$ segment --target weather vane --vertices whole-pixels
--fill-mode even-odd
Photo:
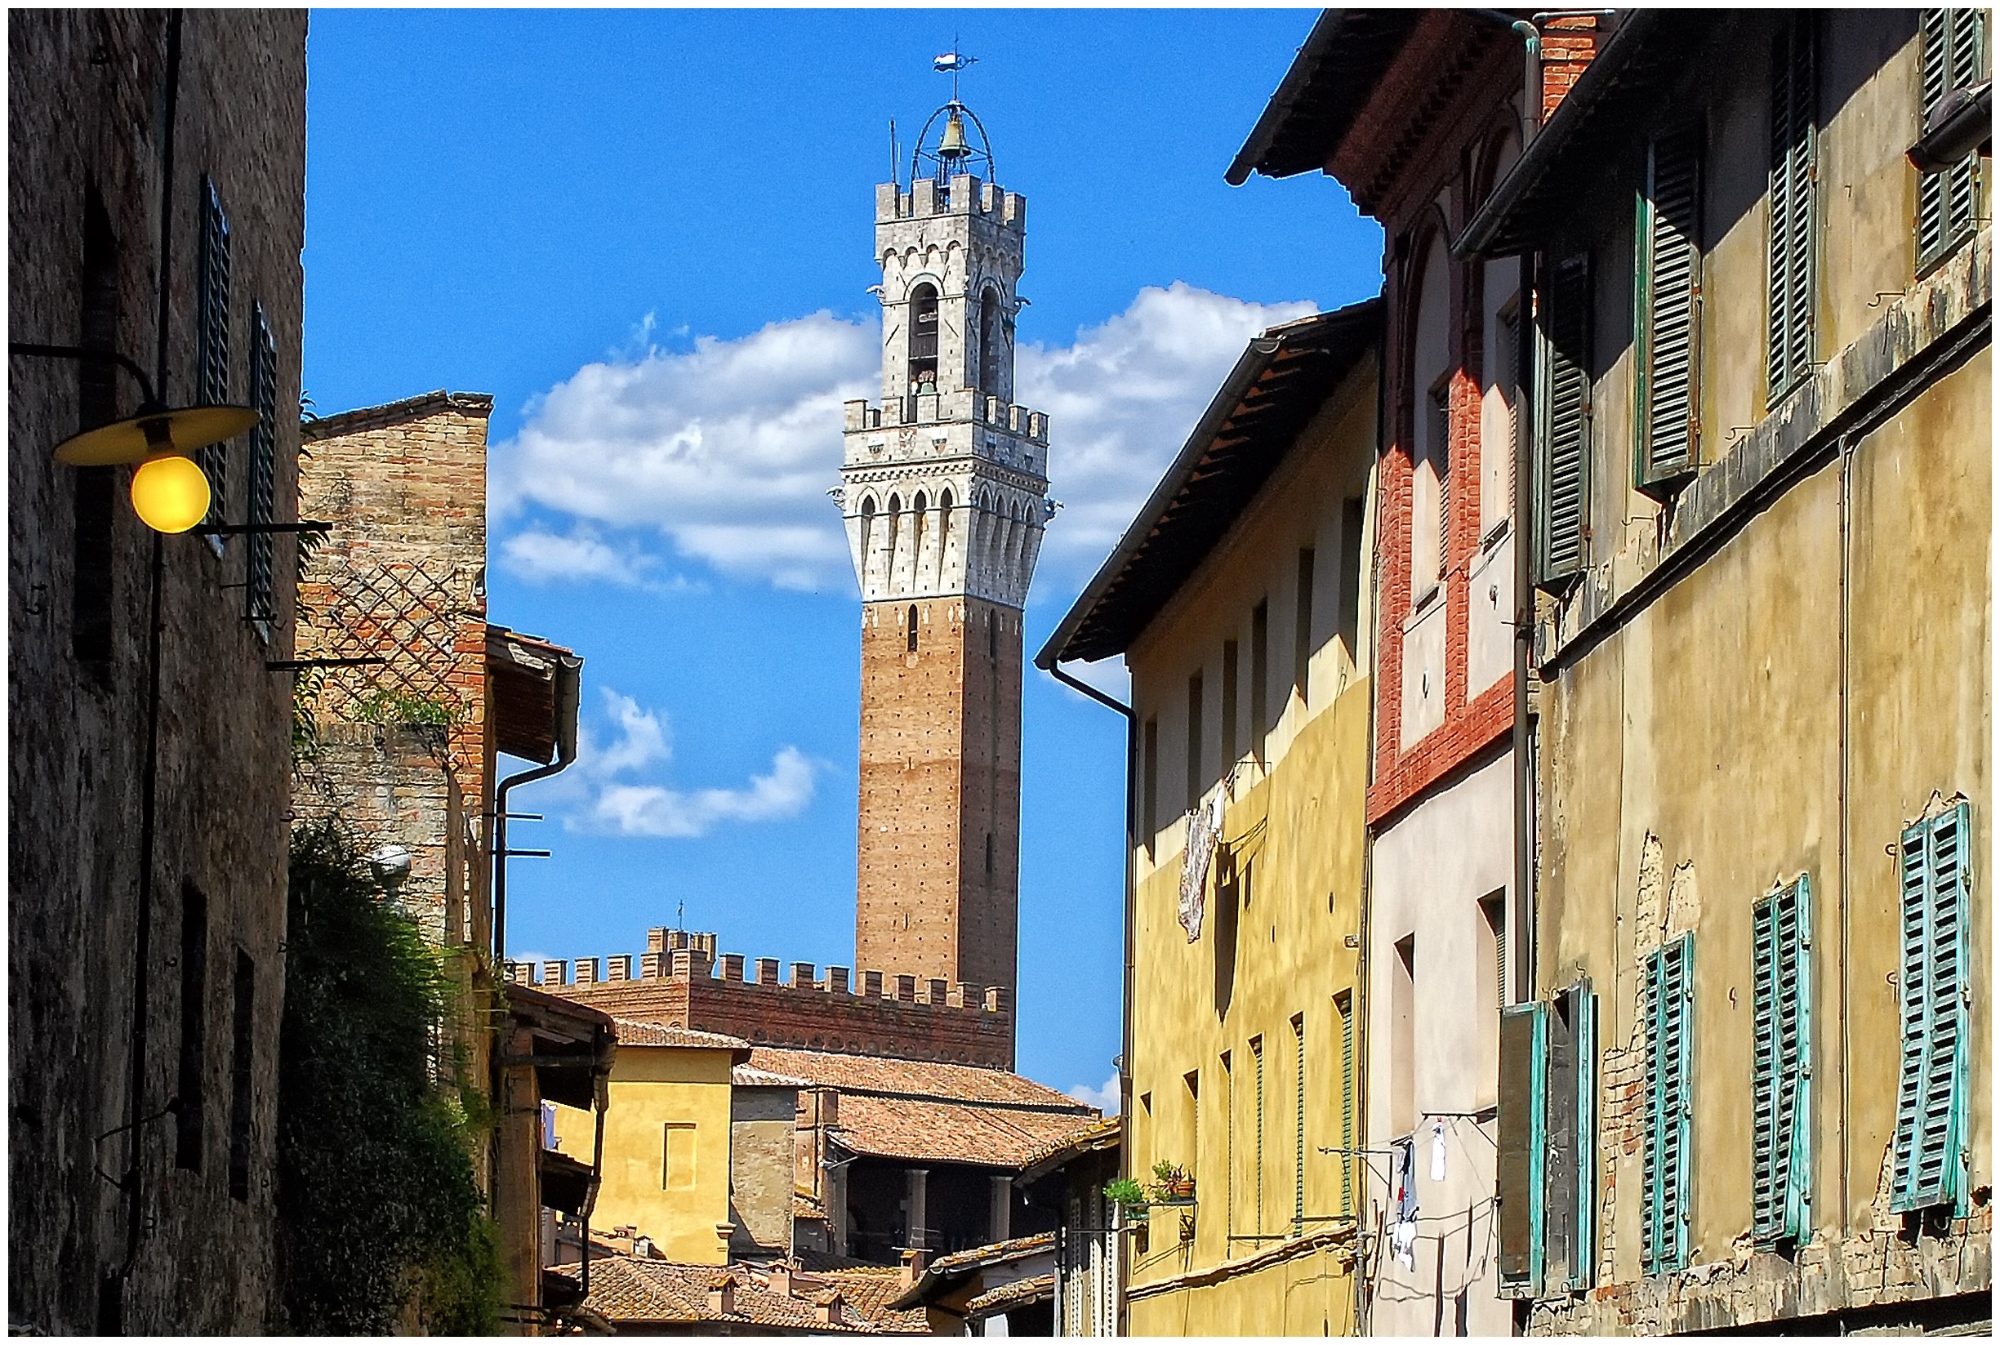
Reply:
[[[958,80],[959,73],[977,62],[976,58],[959,52],[957,39],[955,36],[952,52],[938,55],[934,60],[934,69],[939,72],[951,74],[952,80],[952,91],[951,100],[954,104],[959,101]]]

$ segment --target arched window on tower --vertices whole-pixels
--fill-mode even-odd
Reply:
[[[999,296],[994,288],[988,287],[982,296],[979,318],[980,363],[979,370],[979,388],[985,395],[1001,396],[1001,382],[1000,378],[1002,345]]]
[[[914,560],[913,569],[913,582],[920,586],[928,582],[926,544],[928,537],[928,502],[926,493],[920,490],[913,500],[913,531],[912,544]]]
[[[888,546],[888,571],[884,581],[892,588],[897,583],[900,570],[900,536],[901,526],[900,522],[901,502],[899,495],[891,494],[887,504],[889,533]]]
[[[950,536],[954,498],[952,490],[947,486],[942,492],[939,500],[940,516],[938,550],[940,583],[945,582],[947,576],[951,573]]]
[[[907,651],[914,654],[917,650],[917,628],[918,610],[916,604],[910,604],[907,610]]]
[[[934,285],[924,281],[911,290],[909,306],[909,383],[912,393],[920,395],[937,392],[939,333],[938,291]]]
[[[862,569],[862,581],[865,586],[867,579],[867,572],[872,556],[872,545],[874,538],[874,517],[877,509],[873,495],[864,496],[860,510],[860,565]]]

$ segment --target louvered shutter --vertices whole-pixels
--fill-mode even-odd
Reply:
[[[1979,80],[1981,27],[1977,10],[1936,8],[1920,11],[1921,116],[1950,90],[1969,85]],[[1917,241],[1919,270],[1944,257],[1974,231],[1979,156],[1976,151],[1948,170],[1918,175]]]
[[[1547,1289],[1560,1291],[1571,1282],[1575,1269],[1579,1167],[1589,1159],[1578,1147],[1579,1058],[1573,995],[1567,989],[1557,995],[1547,1016],[1547,1053],[1544,1132],[1543,1223],[1543,1276]]]
[[[1568,1290],[1578,1293],[1594,1286],[1596,1274],[1597,1095],[1597,1004],[1590,980],[1586,977],[1569,989],[1577,1065],[1576,1096],[1577,1166],[1575,1228]]]
[[[1502,1297],[1537,1298],[1542,1290],[1543,1244],[1543,1202],[1547,1036],[1547,1006],[1536,1001],[1503,1008],[1500,1015],[1496,1177],[1499,1250],[1497,1269]]]
[[[1550,584],[1576,574],[1586,562],[1590,401],[1589,356],[1591,290],[1589,256],[1580,253],[1554,263],[1546,288],[1541,341],[1541,443],[1537,519],[1540,582]]]
[[[1354,1074],[1354,1022],[1351,996],[1342,995],[1337,1003],[1340,1025],[1341,1146],[1341,1213],[1350,1215],[1354,1213],[1352,1182],[1355,1159],[1354,1117],[1355,1113]]]
[[[1687,1204],[1691,1132],[1692,934],[1686,934],[1648,955],[1646,974],[1646,1007],[1648,1034],[1645,1079],[1646,1129],[1642,1183],[1644,1268],[1650,1274],[1679,1269],[1685,1263],[1688,1213]]]
[[[247,516],[250,525],[268,524],[275,519],[276,483],[276,364],[275,345],[261,304],[253,307],[251,333],[250,404],[259,416],[250,433]],[[274,535],[254,532],[247,537],[246,588],[246,617],[268,623],[275,619],[274,594]]]
[[[1295,1131],[1294,1210],[1292,1222],[1292,1234],[1296,1237],[1302,1232],[1304,1219],[1304,1195],[1306,1148],[1306,1050],[1303,1018],[1294,1021],[1295,1045]]]
[[[1794,15],[1783,18],[1773,48],[1771,72],[1768,271],[1768,399],[1773,404],[1807,375],[1812,359],[1815,251],[1813,195],[1815,146],[1816,76],[1811,15]]]
[[[1646,194],[1640,199],[1641,293],[1639,308],[1641,437],[1639,482],[1642,487],[1664,486],[1686,477],[1699,463],[1699,312],[1701,289],[1700,209],[1702,133],[1697,128],[1654,140],[1650,147]]]
[[[1900,977],[1902,1045],[1894,1151],[1892,1209],[1901,1213],[1946,1204],[1963,1214],[1967,1194],[1964,1111],[1970,1026],[1967,985],[1970,807],[1964,802],[1902,833],[1902,964]]]
[[[230,346],[230,229],[213,181],[203,180],[197,309],[197,354],[196,403],[212,405],[228,403]],[[227,443],[221,442],[201,448],[197,458],[211,486],[212,504],[207,523],[223,523],[227,490]]]
[[[1753,1038],[1752,1235],[1760,1245],[1771,1246],[1786,1240],[1802,1242],[1808,1237],[1811,1168],[1810,1033],[1810,882],[1805,875],[1773,892],[1753,907]]]

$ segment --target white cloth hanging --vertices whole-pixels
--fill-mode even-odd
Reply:
[[[1446,1145],[1444,1120],[1433,1117],[1432,1126],[1432,1145],[1430,1169],[1430,1181],[1435,1182],[1444,1182],[1446,1174]]]
[[[1221,832],[1227,799],[1226,792],[1218,790],[1207,806],[1199,805],[1187,814],[1187,837],[1180,885],[1179,919],[1190,944],[1199,938],[1204,917],[1207,874]]]

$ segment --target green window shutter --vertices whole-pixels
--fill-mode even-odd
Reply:
[[[1891,1209],[1903,1213],[1947,1204],[1962,1215],[1967,1201],[1965,1106],[1971,1024],[1967,1000],[1970,807],[1964,802],[1902,833],[1902,963],[1900,979],[1902,1040]]]
[[[1793,883],[1776,889],[1753,907],[1753,1050],[1752,1237],[1762,1246],[1804,1242],[1809,1234],[1811,1104],[1810,1099],[1810,882],[1804,874]]]
[[[1497,1219],[1499,1242],[1498,1272],[1502,1297],[1535,1298],[1542,1293],[1544,1242],[1544,1174],[1548,1027],[1546,1003],[1532,1002],[1506,1007],[1500,1014],[1500,1071],[1497,1128]]]
[[[1641,488],[1670,486],[1694,471],[1699,464],[1699,313],[1701,285],[1700,205],[1703,133],[1697,127],[1653,140],[1650,144],[1646,188],[1639,200],[1638,324],[1640,431],[1638,482]]]
[[[1589,460],[1591,271],[1588,254],[1579,254],[1554,262],[1547,282],[1540,343],[1539,398],[1541,402],[1537,513],[1539,581],[1547,586],[1577,574],[1586,564]]]
[[[212,405],[229,403],[231,234],[228,221],[214,183],[204,177],[202,188],[200,248],[198,258],[196,379],[195,393],[197,404]],[[206,522],[212,525],[225,522],[227,443],[219,442],[201,449],[196,456],[211,485],[212,503]]]
[[[1646,973],[1647,1050],[1645,1076],[1646,1129],[1642,1183],[1643,1258],[1646,1274],[1677,1270],[1685,1264],[1688,1234],[1688,1206],[1691,1134],[1692,934],[1686,934],[1648,955]]]
[[[1816,75],[1811,14],[1794,14],[1782,19],[1772,52],[1770,124],[1767,371],[1769,401],[1774,404],[1809,372],[1813,348],[1815,244],[1813,197],[1815,147]]]
[[[1921,10],[1920,41],[1921,115],[1952,89],[1976,83],[1981,73],[1981,26],[1977,10],[1936,8]],[[1976,151],[1947,171],[1918,175],[1917,241],[1919,270],[1924,269],[1947,254],[1974,231],[1979,157]]]

